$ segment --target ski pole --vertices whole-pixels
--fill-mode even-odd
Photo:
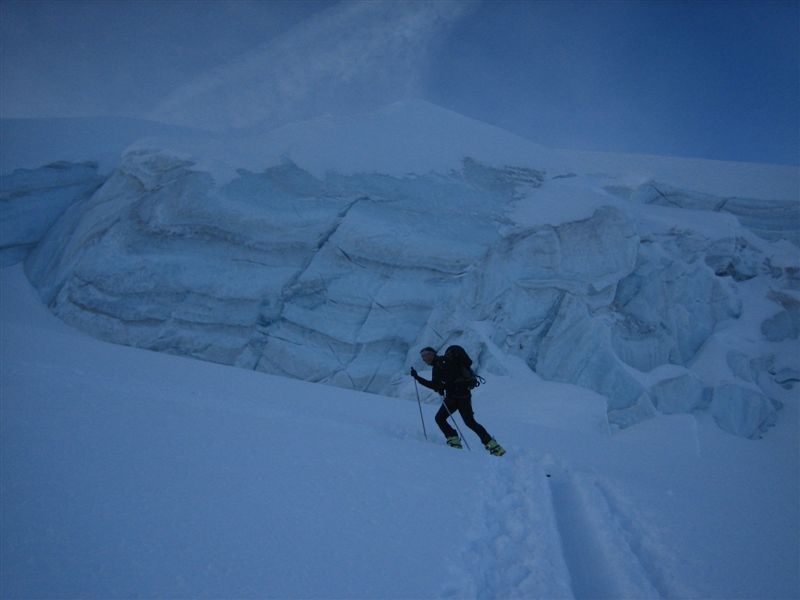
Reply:
[[[418,402],[419,409],[422,426],[425,438],[427,440],[427,436],[421,405],[418,388],[417,381],[414,381],[415,387],[416,395]]]
[[[447,406],[446,401],[446,396],[443,401],[443,405],[450,418],[451,418],[455,426],[460,438],[463,440],[468,450],[471,451],[471,449],[466,439],[461,432],[457,422],[455,418]]]

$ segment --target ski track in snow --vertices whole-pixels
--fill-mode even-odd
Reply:
[[[509,453],[479,484],[484,487],[485,496],[465,548],[456,555],[449,578],[440,595],[445,598],[508,599],[553,598],[626,598],[641,600],[647,598],[693,597],[697,595],[670,577],[677,566],[675,558],[633,503],[606,481],[537,459],[528,453],[513,457]]]
[[[570,597],[568,573],[560,551],[558,535],[549,499],[549,490],[544,471],[529,454],[514,455],[510,453],[503,458],[485,457],[490,465],[484,478],[477,483],[484,497],[469,535],[470,539],[460,555],[455,551],[450,581],[443,588],[441,595],[447,598],[515,598]]]

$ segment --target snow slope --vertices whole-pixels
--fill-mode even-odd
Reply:
[[[798,413],[796,398],[784,407],[785,415],[762,441],[745,440],[720,431],[709,414],[660,416],[610,436],[603,397],[579,387],[542,381],[521,362],[509,361],[509,377],[492,376],[475,394],[476,416],[509,450],[501,460],[484,453],[470,431],[466,434],[473,451],[446,448],[432,418],[438,403],[423,393],[428,440],[423,435],[416,403],[100,342],[69,327],[48,313],[18,266],[0,270],[0,597],[14,597],[503,598],[722,598],[789,598],[799,594]]]

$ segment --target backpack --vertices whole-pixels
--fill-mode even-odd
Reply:
[[[464,385],[471,390],[476,388],[485,383],[485,379],[475,373],[471,367],[473,362],[463,347],[456,345],[450,345],[445,352],[445,358],[455,362],[458,366],[460,370],[460,377],[455,381]]]

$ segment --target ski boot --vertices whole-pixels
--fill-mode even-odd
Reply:
[[[501,456],[506,453],[505,449],[493,438],[485,444],[485,447],[489,453],[495,456]]]
[[[446,442],[448,446],[453,447],[451,448],[463,449],[460,438],[457,436],[453,436],[448,438],[447,438]]]

